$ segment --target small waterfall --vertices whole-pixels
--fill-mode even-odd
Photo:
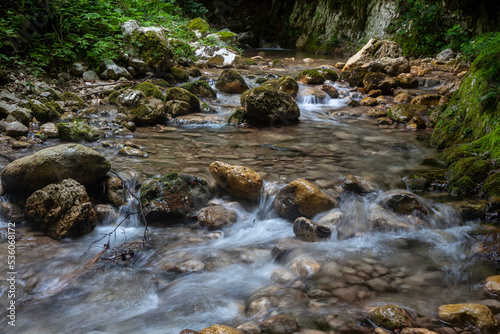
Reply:
[[[124,182],[123,196],[124,200],[124,204],[120,206],[119,210],[120,214],[119,221],[126,220],[122,225],[124,227],[138,227],[142,226],[140,211],[140,207],[137,199],[139,198],[139,187],[138,176],[135,171],[129,171],[125,173],[120,173],[120,177]],[[133,195],[130,193],[132,191]]]

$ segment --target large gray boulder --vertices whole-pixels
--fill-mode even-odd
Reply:
[[[90,148],[79,144],[65,144],[41,150],[33,154],[16,160],[8,164],[2,171],[0,175],[2,185],[5,191],[9,193],[24,195],[29,195],[49,184],[56,183],[68,178],[73,179],[86,186],[92,186],[104,179],[107,173],[110,169],[110,163],[102,155]]]
[[[39,229],[55,239],[62,239],[68,237],[82,236],[92,231],[96,225],[96,214],[84,187],[74,180],[70,179],[66,179],[58,184],[51,184],[33,193],[26,201],[25,212],[27,218],[34,223],[35,228]]]
[[[279,123],[287,125],[289,123],[297,121],[300,115],[300,110],[294,99],[288,94],[267,86],[263,86],[251,89],[244,92],[241,97],[241,105],[245,108],[244,117],[248,123],[260,125],[268,125],[272,126]]]
[[[123,67],[119,66],[112,61],[113,60],[105,59],[101,65],[100,70],[100,78],[104,80],[117,80],[121,77],[125,77],[127,79],[132,80],[133,78],[131,74]]]

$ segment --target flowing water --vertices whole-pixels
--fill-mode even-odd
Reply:
[[[234,326],[250,321],[258,321],[269,314],[291,314],[303,328],[318,328],[327,323],[334,329],[362,319],[368,310],[383,303],[397,303],[413,311],[423,326],[438,326],[433,319],[436,308],[441,304],[484,299],[480,282],[492,272],[473,256],[477,223],[462,221],[450,206],[422,198],[429,212],[417,230],[373,231],[368,224],[368,215],[377,211],[381,198],[391,191],[402,187],[401,178],[409,169],[430,170],[437,168],[422,163],[435,153],[417,140],[418,133],[399,128],[378,128],[372,119],[354,116],[364,108],[347,108],[347,99],[297,97],[302,121],[292,126],[259,129],[225,124],[225,120],[239,103],[239,97],[218,92],[218,100],[208,102],[217,112],[194,124],[187,118],[170,123],[168,131],[161,133],[149,128],[141,128],[130,138],[109,137],[110,147],[104,148],[98,143],[89,145],[109,158],[113,169],[126,178],[131,189],[150,177],[172,171],[177,171],[200,177],[212,183],[208,172],[209,164],[216,160],[251,167],[266,180],[264,192],[258,204],[238,203],[224,197],[212,201],[238,212],[238,222],[219,231],[211,233],[195,224],[150,228],[151,245],[125,261],[97,263],[73,280],[64,283],[64,279],[100,251],[107,238],[94,242],[113,230],[128,210],[135,210],[133,198],[122,210],[121,218],[101,223],[93,232],[79,239],[56,241],[32,231],[23,222],[16,225],[22,236],[16,243],[17,291],[18,310],[16,328],[8,327],[6,317],[0,320],[0,332],[17,333],[161,333],[176,334],[186,328],[197,330],[218,323]],[[292,223],[276,216],[272,203],[276,189],[298,177],[311,181],[334,195],[347,174],[359,175],[378,184],[382,190],[365,198],[341,194],[338,208],[332,211],[343,213],[338,229],[331,239],[315,243],[293,241]],[[132,216],[117,229],[110,241],[113,246],[143,238],[143,229],[136,216]],[[142,146],[149,156],[144,159],[119,156],[115,145],[127,140]],[[246,73],[248,83],[253,86],[260,73]],[[357,98],[344,87],[336,85],[342,96]],[[95,118],[96,123],[109,121],[115,112],[111,108],[106,118]],[[59,286],[64,287],[58,294],[43,294]],[[0,296],[6,301],[7,287],[2,286]],[[407,223],[412,217],[394,217],[402,223]],[[6,254],[7,244],[3,238],[1,254]],[[277,242],[290,252],[278,252]],[[6,261],[1,261],[2,272],[7,272]]]

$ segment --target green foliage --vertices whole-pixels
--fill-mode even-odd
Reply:
[[[402,48],[407,55],[424,56],[434,56],[442,50],[448,47],[458,51],[463,43],[470,39],[471,34],[464,28],[458,24],[451,26],[450,20],[446,20],[446,16],[450,14],[439,0],[398,0],[398,7],[399,17],[391,23],[387,29],[387,32],[394,35],[394,39]]]
[[[138,20],[143,26],[160,25],[167,27],[171,32],[171,37],[186,39],[190,34],[183,25],[187,20],[183,17],[184,13],[202,15],[207,10],[195,0],[165,0],[161,1],[145,0],[124,0],[118,1],[92,0],[58,0],[50,1],[28,0],[14,0],[0,10],[0,61],[21,66],[35,74],[40,74],[49,69],[58,71],[76,61],[82,61],[95,68],[104,58],[115,59],[120,55],[122,48],[121,24],[131,19]],[[182,55],[189,55],[191,50],[184,48]]]

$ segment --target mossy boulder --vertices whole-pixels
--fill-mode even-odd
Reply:
[[[341,74],[341,78],[348,82],[351,87],[362,87],[363,85],[363,80],[365,76],[369,73],[368,69],[367,69],[363,67],[357,67],[352,70],[353,71],[346,72],[342,72]]]
[[[157,222],[168,225],[174,223],[178,223],[196,210],[206,205],[210,197],[209,185],[204,181],[198,178],[183,174],[169,173],[145,182],[141,188],[140,193],[140,201],[143,206],[146,219],[149,222]]]
[[[415,105],[401,104],[398,104],[391,106],[386,115],[393,120],[400,123],[407,123],[416,116],[425,116],[430,114],[431,110],[427,106]]]
[[[238,107],[229,117],[227,121],[229,125],[230,124],[232,123],[241,124],[245,122],[245,109],[241,107]]]
[[[326,80],[326,78],[324,74],[320,73],[320,71],[316,69],[308,69],[310,70],[305,70],[300,72],[296,77],[297,81],[302,82],[300,83],[307,84],[316,85],[323,84]]]
[[[487,198],[491,199],[495,197],[500,197],[500,172],[496,172],[487,178],[484,183],[482,187],[482,191],[483,193]]]
[[[64,112],[63,108],[55,102],[48,102],[42,103],[36,100],[30,100],[27,105],[27,106],[31,111],[32,116],[36,118],[39,122],[49,122],[54,120],[58,120]]]
[[[53,238],[58,240],[64,238],[82,236],[92,231],[96,225],[97,217],[84,186],[71,179],[65,179],[61,183],[48,185],[41,189],[36,191],[26,200],[25,211],[26,217],[33,222],[33,226],[37,229],[43,231]]]
[[[146,97],[154,97],[154,98],[162,100],[164,98],[163,95],[157,86],[149,82],[143,82],[133,87],[134,90],[138,90],[142,92],[143,92]]]
[[[268,80],[263,83],[263,86],[268,86],[288,94],[292,96],[296,96],[298,92],[299,88],[297,81],[292,78],[289,76],[284,76],[280,78],[272,80]]]
[[[174,77],[176,82],[180,83],[189,81],[189,76],[188,72],[180,68],[174,67],[173,67],[169,69],[169,73]]]
[[[191,67],[188,69],[188,73],[190,77],[201,77],[202,75],[202,74],[199,68],[195,67]]]
[[[10,116],[27,126],[32,118],[31,111],[23,106],[19,106],[14,104],[9,104],[3,101],[0,101],[0,119],[6,118]]]
[[[84,142],[82,141],[91,142],[96,141],[104,136],[102,131],[89,125],[85,120],[79,120],[71,122],[62,122],[57,124],[57,128],[58,132],[60,138],[65,141],[76,142]]]
[[[215,87],[219,90],[226,93],[235,94],[240,94],[249,89],[249,88],[244,79],[237,71],[229,69],[225,69],[221,74],[215,83]]]
[[[246,65],[251,66],[258,65],[258,63],[254,60],[250,58],[244,58],[244,61]]]
[[[30,155],[17,159],[5,166],[1,173],[1,179],[4,190],[9,193],[29,195],[36,190],[40,189],[49,184],[59,182],[67,178],[73,179],[86,186],[93,186],[103,180],[110,169],[110,164],[102,155],[90,148],[79,144],[63,144],[38,151]]]
[[[465,303],[463,304],[455,304],[443,305],[438,308],[437,314],[437,318],[447,324],[454,327],[467,327],[472,326],[480,330],[481,333],[497,333],[498,325],[498,321],[488,307],[481,304]]]
[[[121,94],[121,92],[119,91],[113,91],[108,97],[108,102],[111,104],[116,104],[117,100],[117,99]]]
[[[440,102],[442,97],[442,95],[436,94],[424,94],[417,96],[411,100],[410,105],[414,105],[437,106]]]
[[[165,103],[166,113],[170,115],[173,118],[186,115],[190,113],[190,104],[184,101],[174,100],[170,100]]]
[[[85,103],[83,99],[77,95],[73,93],[70,92],[66,92],[62,94],[61,99],[63,101],[67,104],[71,106],[81,107],[79,108],[81,108],[85,106]]]
[[[274,200],[274,206],[279,216],[287,219],[294,220],[300,217],[312,218],[319,213],[332,209],[337,206],[336,201],[325,194],[311,183],[305,180],[299,179],[288,184],[279,191]]]
[[[190,112],[194,113],[199,112],[200,112],[200,100],[193,94],[186,90],[187,89],[176,87],[172,87],[174,88],[169,88],[166,92],[165,101],[167,102],[171,100],[175,100],[182,101],[189,103],[190,107]]]
[[[237,39],[237,34],[234,33],[229,31],[221,31],[216,33],[216,34],[220,39],[220,40],[229,44],[235,43]]]
[[[200,334],[241,334],[241,331],[238,330],[227,326],[217,324],[212,326],[205,328],[201,330]]]
[[[245,120],[251,124],[260,125],[266,124],[272,126],[276,124],[289,124],[298,120],[300,116],[300,110],[294,99],[288,94],[272,88],[272,87],[261,86],[245,91],[241,97],[241,102],[242,106],[245,110]]]
[[[392,331],[397,329],[401,330],[402,328],[411,327],[412,323],[411,319],[404,309],[397,305],[392,304],[388,305],[379,306],[370,313],[369,317],[375,324],[384,328]]]
[[[223,162],[217,161],[210,164],[210,173],[217,183],[217,185],[232,195],[249,200],[256,200],[259,198],[263,184],[263,180],[257,172],[245,166],[233,166]]]
[[[467,157],[457,161],[451,165],[448,173],[449,175],[449,184],[451,193],[455,195],[462,195],[467,194],[473,191],[476,184],[482,183],[488,175],[491,167],[489,163],[484,159],[476,157]]]
[[[332,81],[337,81],[339,77],[337,73],[333,70],[325,68],[321,68],[317,70],[327,78],[325,79]]]
[[[218,97],[215,91],[210,85],[208,82],[200,80],[192,82],[183,85],[180,87],[199,97],[214,98]]]
[[[200,18],[197,18],[193,19],[187,23],[187,28],[195,33],[200,37],[205,36],[210,33],[210,27],[208,23],[204,20]]]
[[[145,98],[138,107],[129,109],[124,111],[137,126],[148,126],[152,125],[161,124],[166,121],[166,109],[165,104],[162,100],[151,97],[149,98]]]
[[[420,199],[414,194],[410,192],[406,191],[399,190],[396,190],[385,193],[381,200],[383,206],[394,212],[398,214],[407,215],[417,214],[418,215],[425,214],[429,213],[427,209]]]
[[[363,81],[363,86],[366,91],[376,90],[380,89],[386,95],[392,94],[392,89],[397,88],[397,82],[393,78],[386,74],[378,72],[370,72],[364,76]]]

